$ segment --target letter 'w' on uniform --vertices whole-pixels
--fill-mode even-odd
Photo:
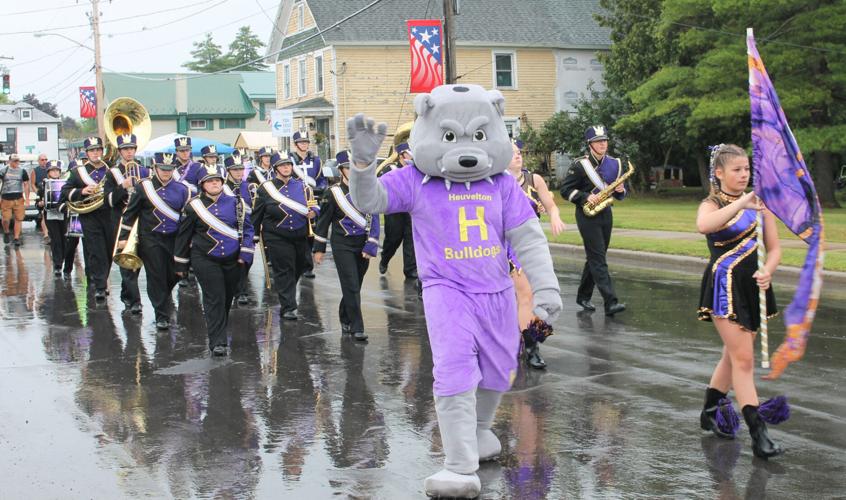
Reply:
[[[443,84],[442,32],[443,32],[441,20],[409,20],[407,23],[411,57],[410,93],[424,93],[429,92],[436,87]]]
[[[488,229],[485,222],[484,211],[484,207],[480,206],[476,207],[476,218],[467,220],[467,217],[465,207],[459,207],[459,214],[460,241],[465,242],[469,241],[468,228],[473,227],[479,227],[481,241],[488,241]]]
[[[772,368],[767,378],[776,379],[786,368],[789,363],[797,361],[803,356],[818,303],[822,284],[823,250],[823,225],[820,203],[809,171],[790,128],[776,92],[756,47],[752,29],[747,29],[747,53],[748,57],[755,191],[770,211],[777,217],[795,234],[808,244],[808,251],[793,299],[785,311],[784,320],[787,331],[785,339],[773,356],[771,362]],[[765,311],[764,301],[760,307]]]

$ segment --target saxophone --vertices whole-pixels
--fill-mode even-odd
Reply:
[[[597,194],[599,200],[595,205],[588,202],[583,205],[583,211],[586,216],[593,217],[600,213],[603,210],[613,204],[615,200],[612,195],[616,188],[627,180],[634,172],[634,167],[629,160],[627,169],[625,173],[609,184]]]

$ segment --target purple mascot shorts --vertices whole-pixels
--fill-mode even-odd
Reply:
[[[423,299],[428,331],[433,357],[434,395],[441,397],[455,395],[477,387],[503,392],[509,390],[516,374],[519,345],[519,332],[516,299],[513,287],[494,293],[468,293],[443,285],[432,285],[423,289]]]

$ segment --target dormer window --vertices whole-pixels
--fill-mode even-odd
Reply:
[[[32,110],[30,109],[22,109],[20,110],[21,116],[21,120],[31,120],[32,118]]]
[[[303,3],[299,3],[297,6],[297,27],[298,31],[303,29],[304,25],[304,13],[305,7]]]

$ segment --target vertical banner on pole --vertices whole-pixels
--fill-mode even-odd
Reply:
[[[429,92],[434,88],[444,83],[443,72],[443,53],[442,38],[443,28],[440,20],[408,20],[407,24],[411,58],[411,70],[410,93],[422,93]]]

